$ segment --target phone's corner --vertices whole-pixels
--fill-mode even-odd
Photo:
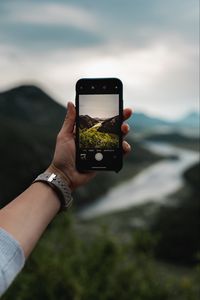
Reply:
[[[123,166],[123,159],[120,164],[119,164],[115,170],[116,173],[118,173],[122,170]]]
[[[78,79],[75,85],[75,86],[76,92],[78,88],[81,84],[81,83],[84,79],[85,78],[81,78],[79,79]]]

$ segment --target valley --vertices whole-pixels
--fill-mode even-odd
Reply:
[[[111,118],[105,119],[93,118],[87,115],[83,116],[81,115],[79,118],[79,137],[80,147],[83,148],[108,148],[110,149],[115,148],[119,146],[119,140],[117,132],[118,132],[118,125],[119,117],[117,116]]]

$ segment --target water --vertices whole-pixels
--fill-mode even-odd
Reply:
[[[87,219],[90,218],[115,211],[126,209],[130,207],[150,201],[163,201],[170,194],[178,190],[183,184],[182,174],[191,165],[199,160],[199,153],[189,150],[184,150],[173,146],[169,144],[159,143],[147,143],[146,146],[149,150],[158,154],[177,156],[177,159],[165,159],[152,165],[141,172],[138,175],[122,184],[112,189],[106,194],[81,212],[80,216]]]

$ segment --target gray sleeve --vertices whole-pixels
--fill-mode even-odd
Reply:
[[[4,229],[0,228],[0,296],[3,294],[10,285],[22,268],[23,268],[25,261],[23,250],[20,245],[18,241],[17,241],[7,232]]]

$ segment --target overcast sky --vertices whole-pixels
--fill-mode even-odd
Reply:
[[[74,100],[74,88],[76,80],[82,77],[118,77],[124,82],[124,95],[125,105],[133,107],[139,111],[168,118],[176,118],[190,111],[198,109],[198,68],[199,64],[198,49],[199,0],[104,0],[98,1],[84,0],[63,1],[39,0],[0,0],[0,91],[24,83],[36,84],[53,96],[58,102],[65,104],[68,99]]]
[[[119,114],[119,96],[117,95],[112,95],[106,94],[108,95],[80,95],[79,98],[79,114],[82,115],[88,115],[92,117],[102,118],[106,118],[113,117]]]

